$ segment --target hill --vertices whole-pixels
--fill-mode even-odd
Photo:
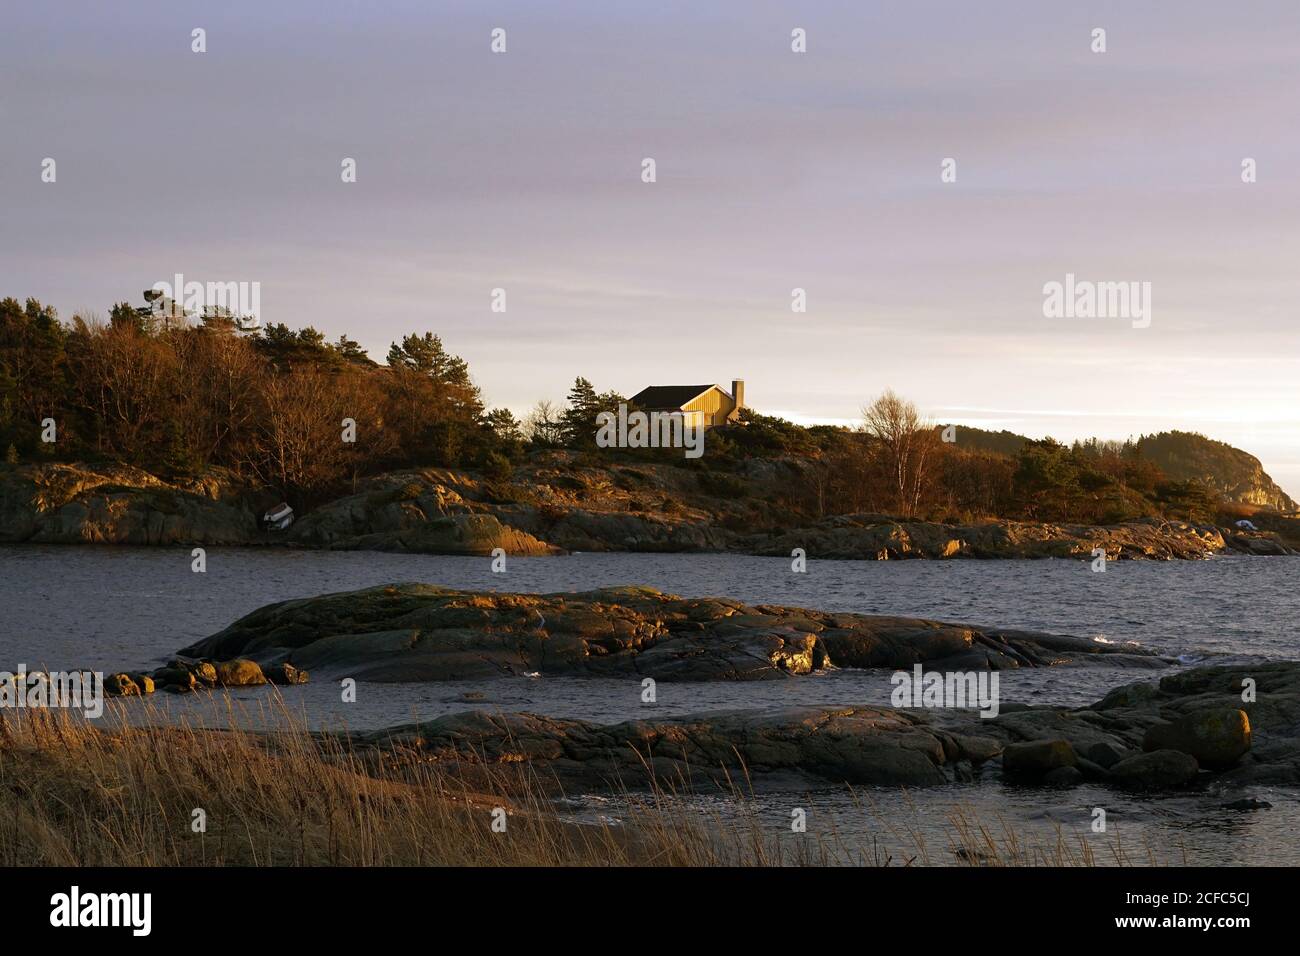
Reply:
[[[1297,503],[1280,488],[1264,470],[1260,461],[1245,451],[1196,433],[1170,431],[1140,438],[1137,444],[1143,455],[1158,465],[1167,476],[1176,481],[1198,480],[1228,501],[1274,508],[1280,511],[1295,511]]]
[[[1264,470],[1260,460],[1243,450],[1197,433],[1178,431],[1168,431],[1140,438],[1136,444],[1142,456],[1158,466],[1168,479],[1180,482],[1197,481],[1228,502],[1271,508],[1285,512],[1295,511],[1299,506]],[[1016,457],[1033,440],[1006,430],[996,432],[967,426],[957,426],[958,441],[963,448]]]

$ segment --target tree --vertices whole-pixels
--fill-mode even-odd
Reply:
[[[471,381],[467,362],[446,351],[439,337],[431,333],[405,336],[400,344],[394,342],[387,356],[390,412],[404,449],[417,461],[455,466],[479,437],[476,433],[479,420],[484,411],[480,391]]]
[[[536,447],[559,447],[562,439],[562,426],[553,404],[547,400],[539,400],[524,420],[522,428],[525,438]]]
[[[54,309],[43,305],[36,299],[28,298],[22,307],[13,297],[0,301],[0,406],[8,405],[10,421],[5,437],[21,450],[31,450],[37,446],[41,419],[48,417],[59,418],[66,386],[66,329],[58,320]],[[72,438],[64,429],[61,437]]]
[[[69,403],[81,414],[84,427],[93,438],[97,450],[135,462],[156,460],[174,437],[167,421],[173,416],[173,398],[179,387],[177,352],[168,343],[147,335],[135,322],[123,321],[104,327],[77,326],[68,340],[68,364],[71,382],[67,395]]]
[[[600,400],[590,381],[578,376],[569,392],[567,406],[562,416],[560,428],[562,441],[570,447],[576,448],[593,446],[596,429],[595,419],[599,410]]]
[[[138,309],[125,302],[121,302],[113,305],[110,311],[109,324],[115,328],[130,328],[143,335],[153,334],[155,330],[153,321],[147,309]]]
[[[372,369],[377,365],[368,355],[358,342],[344,334],[339,337],[338,341],[330,346],[336,355],[346,363]]]
[[[176,333],[173,337],[173,347],[179,356],[182,387],[177,389],[174,408],[183,442],[203,464],[240,462],[248,455],[250,434],[260,412],[260,388],[268,372],[266,360],[260,356],[250,340],[238,334],[233,325],[205,324],[201,328]]]
[[[1068,448],[1049,437],[1044,439],[1027,443],[1018,456],[1015,477],[1015,486],[1029,516],[1062,519],[1070,517],[1074,499],[1080,492],[1078,469]]]
[[[253,339],[257,349],[279,369],[284,370],[295,366],[333,364],[334,354],[319,331],[309,326],[297,331],[282,323],[269,323],[262,330],[262,335]]]
[[[506,408],[496,408],[487,413],[484,417],[484,424],[490,429],[497,440],[503,443],[516,444],[523,441],[523,435],[520,424],[511,411]]]
[[[896,510],[905,514],[917,514],[929,479],[932,462],[937,453],[938,437],[932,423],[922,418],[913,404],[899,397],[891,390],[887,390],[863,411],[863,430],[871,438],[881,462]]]
[[[271,377],[262,390],[263,407],[257,421],[250,464],[261,479],[277,487],[291,503],[309,502],[341,488],[350,478],[353,482],[365,463],[380,460],[391,451],[390,436],[383,427],[381,412],[382,396],[369,379],[357,374],[338,374],[311,366]],[[343,419],[352,419],[356,424],[355,443],[342,440]]]

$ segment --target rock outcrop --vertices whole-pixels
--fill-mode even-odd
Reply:
[[[1214,780],[1218,785],[1300,784],[1300,661],[1197,669],[1163,678],[1150,695],[1130,695],[1078,709],[1005,705],[1000,716],[987,719],[968,709],[899,710],[875,707],[809,707],[644,719],[608,725],[529,714],[471,711],[360,735],[369,759],[391,767],[432,761],[472,778],[500,764],[522,765],[564,786],[617,787],[644,785],[648,773],[662,783],[714,781],[724,786],[744,774],[760,788],[769,773],[798,773],[834,783],[918,786],[973,779],[1001,770],[1011,782],[1039,786],[1068,786],[1083,781],[1137,790],[1180,788]],[[1244,680],[1257,683],[1257,702],[1242,704],[1256,733],[1235,761],[1202,765],[1192,752],[1202,746],[1194,723],[1188,737],[1177,737],[1153,751],[1141,749],[1153,730],[1192,715],[1222,714],[1229,699],[1239,703]]]
[[[843,515],[829,518],[816,525],[766,537],[751,537],[743,550],[772,555],[789,555],[794,547],[803,548],[809,558],[884,560],[918,558],[1091,558],[1100,548],[1110,560],[1153,559],[1157,560],[1198,559],[1224,552],[1284,555],[1294,553],[1274,534],[1263,532],[1236,532],[1227,535],[1216,527],[1150,519],[1109,526],[1077,526],[1046,523],[1003,521],[964,526],[898,520],[878,515]]]
[[[304,684],[308,679],[308,673],[284,662],[264,669],[254,661],[242,658],[220,661],[174,658],[167,665],[148,674],[138,673],[123,673],[111,675],[105,679],[105,691],[110,696],[140,696],[154,692],[156,688],[173,693],[186,693],[202,689],[257,687],[271,683],[285,685]]]
[[[503,523],[497,515],[475,508],[454,489],[426,475],[422,481],[405,474],[373,480],[362,493],[341,498],[308,512],[292,526],[285,539],[295,545],[346,550],[404,551],[426,553],[488,555],[498,547],[510,555],[523,556],[554,554],[561,550],[516,527]]]
[[[180,544],[243,545],[255,542],[258,536],[255,513],[235,492],[231,484],[217,477],[185,486],[168,483],[138,469],[120,465],[95,466],[54,464],[0,470],[0,542],[160,545]]]
[[[399,584],[277,603],[252,612],[221,631],[178,652],[183,657],[216,660],[247,658],[266,665],[284,662],[323,674],[386,682],[467,679],[529,673],[635,677],[677,681],[784,679],[836,666],[909,668],[913,665],[970,670],[1103,662],[1117,666],[1162,667],[1169,662],[1142,648],[1039,632],[989,629],[919,619],[824,612],[715,598],[685,599],[646,588],[630,587],[545,595],[462,591],[425,584]]]
[[[555,452],[528,467],[517,482],[490,481],[468,472],[434,469],[399,472],[362,480],[358,492],[302,510],[286,533],[261,532],[255,518],[277,498],[266,491],[245,488],[222,473],[201,481],[167,483],[138,469],[121,466],[52,464],[0,468],[0,542],[251,545],[475,555],[487,555],[499,548],[511,556],[549,555],[566,551],[731,552],[789,557],[797,547],[810,559],[993,558],[1091,558],[1100,547],[1111,560],[1201,558],[1218,553],[1289,556],[1297,539],[1271,530],[1226,529],[1150,519],[1109,526],[1071,526],[1037,522],[997,521],[966,525],[907,520],[876,514],[839,515],[805,526],[797,511],[776,504],[776,491],[793,476],[781,461],[750,460],[738,476],[708,476],[664,465],[581,467],[572,453]]]
[[[361,735],[368,759],[390,764],[436,760],[466,774],[486,774],[496,763],[527,764],[545,778],[583,786],[620,786],[644,782],[646,771],[661,779],[735,780],[739,774],[797,773],[835,782],[912,786],[975,780],[992,769],[1021,785],[1068,787],[1083,781],[1136,789],[1173,789],[1213,780],[1224,785],[1300,785],[1300,661],[1192,668],[1115,689],[1089,707],[1067,708],[1001,701],[995,717],[970,707],[810,706],[659,717],[649,708],[645,719],[607,725],[529,714],[475,710]],[[533,673],[692,681],[789,679],[835,666],[955,672],[1093,662],[1159,668],[1171,663],[1146,651],[1058,635],[903,618],[825,612],[712,598],[686,599],[635,586],[550,595],[469,592],[422,584],[386,586],[267,605],[193,645],[152,675],[117,673],[108,683],[117,696],[136,696],[156,685],[170,691],[301,683],[310,667],[331,676],[377,681],[431,681]]]

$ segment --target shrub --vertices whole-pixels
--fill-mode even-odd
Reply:
[[[697,475],[697,481],[703,491],[712,496],[720,498],[740,498],[749,496],[749,488],[745,482],[733,476],[705,471],[699,471]]]
[[[492,451],[487,454],[483,467],[484,474],[491,478],[502,480],[509,478],[513,473],[513,467],[511,461],[503,454],[497,451]]]

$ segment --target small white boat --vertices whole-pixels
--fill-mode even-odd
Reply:
[[[1236,527],[1246,530],[1253,531],[1257,531],[1258,529],[1251,521],[1244,519],[1236,521]]]
[[[287,529],[294,521],[293,509],[286,503],[282,502],[263,515],[263,525],[267,530],[280,531]]]

